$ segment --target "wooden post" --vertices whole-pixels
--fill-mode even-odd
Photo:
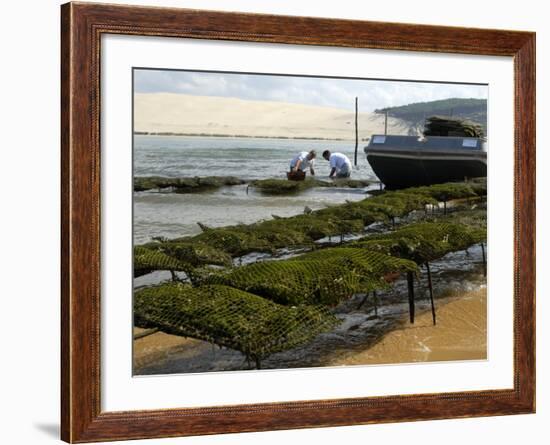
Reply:
[[[427,261],[425,265],[427,270],[428,282],[429,292],[431,304],[432,315],[433,321],[433,325],[436,325],[436,315],[434,302],[432,280],[430,267],[428,262]]]
[[[409,301],[410,322],[414,325],[415,313],[415,306],[414,285],[414,281],[413,272],[407,272],[408,293]]]
[[[389,111],[385,110],[385,126],[384,135],[387,135],[387,131],[388,117],[388,112]]]
[[[354,165],[357,166],[358,150],[358,97],[356,97],[355,100],[355,148]]]

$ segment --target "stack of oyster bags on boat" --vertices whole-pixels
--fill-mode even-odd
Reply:
[[[482,138],[484,135],[483,127],[481,125],[471,121],[458,119],[454,119],[449,117],[437,116],[432,116],[427,119],[425,124],[424,133],[425,136],[446,136],[467,137]]]

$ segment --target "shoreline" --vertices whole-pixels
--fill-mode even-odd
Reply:
[[[358,365],[373,365],[466,360],[483,360],[487,358],[487,346],[486,287],[465,292],[446,298],[444,304],[442,300],[436,301],[437,325],[433,327],[431,310],[424,310],[418,314],[414,326],[408,323],[408,314],[404,314],[397,326],[381,336],[376,342],[365,349],[346,353],[324,362],[322,367]],[[192,357],[208,343],[203,341],[158,332],[133,341],[134,349],[133,364],[136,371],[176,356],[179,358]],[[143,332],[141,328],[134,328],[134,335]],[[134,375],[142,375],[138,372]]]
[[[267,139],[290,140],[322,141],[341,141],[345,142],[350,141],[355,141],[355,138],[335,138],[311,136],[286,136],[276,135],[272,136],[268,135],[255,135],[233,134],[222,134],[200,133],[161,132],[149,132],[135,131],[132,136],[161,136],[192,137],[221,138],[229,138],[240,139],[244,138],[255,139]],[[358,141],[361,142],[367,142],[369,138],[363,138]]]

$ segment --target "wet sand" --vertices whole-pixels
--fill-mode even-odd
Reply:
[[[367,350],[336,359],[327,365],[332,366],[345,365],[390,364],[431,361],[474,360],[487,359],[487,324],[486,287],[475,291],[468,292],[444,305],[437,308],[437,326],[433,325],[431,310],[420,314],[412,326],[407,320],[398,328],[386,334],[375,344]]]
[[[134,369],[138,369],[148,364],[168,359],[175,354],[180,354],[192,347],[203,342],[189,338],[171,335],[161,332],[157,332],[134,340],[134,344],[133,359]],[[146,329],[134,327],[134,335],[145,333]]]

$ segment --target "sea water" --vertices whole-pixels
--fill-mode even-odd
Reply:
[[[354,141],[304,140],[282,139],[206,137],[160,136],[135,135],[134,140],[134,176],[192,177],[197,176],[235,176],[246,180],[273,178],[286,178],[290,160],[300,151],[317,150],[317,158],[314,166],[317,179],[327,179],[330,169],[328,163],[321,156],[324,150],[345,153],[353,164],[355,145]],[[134,243],[139,244],[158,236],[172,238],[200,233],[198,222],[214,227],[243,223],[247,224],[277,216],[285,217],[303,213],[306,206],[314,210],[328,206],[365,198],[366,189],[332,188],[314,188],[298,194],[282,196],[266,196],[255,192],[246,185],[225,187],[209,192],[182,194],[152,191],[134,193]],[[362,144],[358,151],[358,165],[353,170],[351,178],[377,180],[366,159]]]

